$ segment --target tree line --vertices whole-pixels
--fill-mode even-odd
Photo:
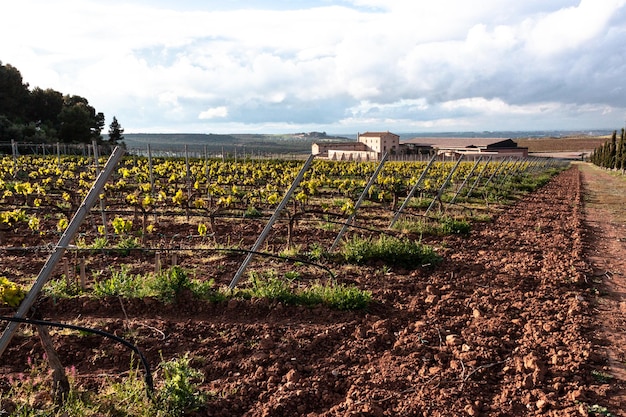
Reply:
[[[91,143],[94,139],[99,143],[103,142],[101,133],[105,123],[105,116],[90,105],[86,98],[75,95],[66,95],[52,89],[44,89],[37,87],[30,89],[28,83],[24,83],[21,74],[18,69],[9,64],[4,65],[0,60],[0,142],[5,142],[13,140],[20,142],[49,143]],[[123,130],[115,117],[110,126],[108,143],[115,144],[123,139]]]
[[[613,131],[611,139],[607,141],[602,145],[594,149],[593,153],[590,155],[589,160],[596,165],[606,168],[620,170],[624,171],[626,168],[626,133],[624,128],[622,128],[619,141],[617,137],[617,131]]]

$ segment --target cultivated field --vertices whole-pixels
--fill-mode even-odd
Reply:
[[[304,162],[298,161],[154,160],[128,158],[122,163],[64,256],[35,306],[35,317],[102,330],[132,342],[144,353],[154,373],[155,402],[146,399],[143,370],[136,355],[117,342],[83,331],[50,329],[55,346],[70,379],[71,391],[63,409],[70,415],[181,415],[245,416],[576,415],[606,415],[613,384],[594,334],[593,308],[603,288],[585,257],[581,185],[579,170],[539,161],[497,163],[435,162],[422,177],[428,163],[387,163],[358,208],[358,199],[377,165],[373,163],[314,162],[236,286],[232,280]],[[89,159],[23,157],[18,161],[3,159],[0,275],[26,287],[31,284],[95,178],[95,166]],[[22,325],[0,360],[2,408],[17,415],[36,415],[34,410],[54,409],[41,339],[31,326]],[[393,227],[388,227],[408,193],[420,179],[420,185]],[[353,216],[352,224],[332,249],[345,222]],[[16,308],[4,306],[3,316],[11,316]]]

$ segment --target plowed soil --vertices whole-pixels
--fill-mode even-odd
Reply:
[[[412,270],[376,265],[343,269],[337,280],[373,291],[374,304],[366,311],[346,312],[317,307],[288,306],[263,300],[233,300],[219,304],[196,301],[184,295],[171,305],[150,299],[137,300],[43,299],[36,308],[43,318],[99,328],[122,336],[131,337],[152,363],[189,353],[193,366],[204,373],[203,391],[215,393],[198,415],[219,416],[555,416],[588,415],[594,405],[621,416],[623,376],[616,367],[623,364],[624,285],[624,233],[600,207],[584,208],[582,172],[575,166],[555,177],[550,183],[499,212],[489,223],[475,223],[469,236],[447,236],[435,244],[444,261],[438,266]],[[75,366],[77,382],[85,389],[98,390],[105,379],[127,374],[131,361],[130,352],[101,337],[59,332],[53,336],[62,360],[67,367]],[[1,378],[28,371],[28,357],[42,357],[39,339],[24,331],[17,335],[0,361]],[[605,226],[618,233],[608,237]]]

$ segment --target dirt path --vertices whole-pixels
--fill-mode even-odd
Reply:
[[[594,282],[601,286],[596,310],[598,323],[601,323],[601,330],[597,336],[605,347],[609,360],[607,372],[615,378],[617,391],[611,398],[611,409],[620,415],[626,416],[626,335],[624,331],[626,326],[626,177],[613,174],[588,164],[577,165],[581,173],[584,207],[584,216],[587,233],[585,241],[585,251],[593,269]]]

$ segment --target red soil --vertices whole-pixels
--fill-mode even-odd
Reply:
[[[483,416],[587,415],[588,407],[598,403],[617,413],[618,404],[610,401],[622,381],[600,381],[591,371],[607,372],[606,342],[595,315],[602,296],[595,290],[601,285],[585,254],[586,231],[582,207],[580,173],[575,166],[554,178],[550,183],[502,211],[489,223],[475,224],[469,237],[450,236],[435,244],[445,260],[437,267],[412,270],[380,266],[342,268],[337,279],[372,291],[375,302],[366,312],[346,312],[273,303],[263,300],[234,300],[217,304],[198,302],[184,295],[175,303],[165,305],[155,300],[91,300],[84,297],[65,300],[43,299],[37,307],[42,316],[51,320],[91,326],[123,336],[131,335],[153,366],[162,360],[189,353],[193,366],[204,373],[203,390],[216,393],[198,415],[225,416]],[[98,389],[107,375],[118,375],[128,371],[131,353],[102,337],[63,333],[54,336],[63,363],[76,368],[77,382],[85,388]],[[28,370],[27,357],[42,357],[40,341],[31,335],[18,334],[0,361],[1,378]],[[238,262],[227,259],[213,273],[219,283],[227,283]],[[607,317],[619,318],[609,311]]]

